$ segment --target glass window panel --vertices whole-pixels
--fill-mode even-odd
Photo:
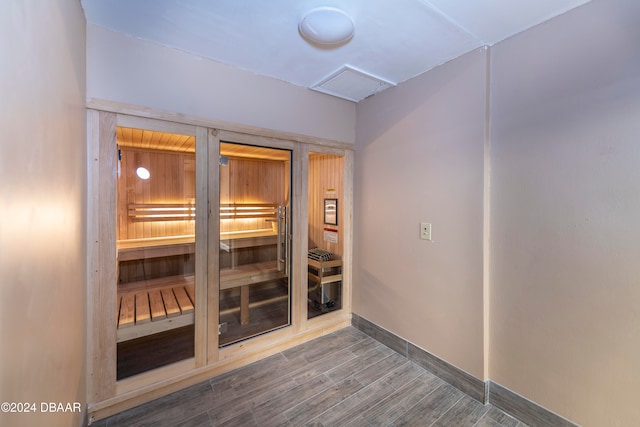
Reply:
[[[156,131],[117,127],[118,156],[117,185],[117,319],[117,380],[122,379],[185,359],[194,357],[195,263],[195,137]]]
[[[289,325],[290,321],[290,245],[291,215],[290,210],[291,152],[286,150],[252,146],[225,142],[220,144],[220,258],[220,328],[219,345],[224,346]]]
[[[343,231],[342,204],[344,197],[344,156],[310,152],[309,156],[308,203],[309,218],[308,291],[308,318],[316,317],[342,308],[342,281]]]

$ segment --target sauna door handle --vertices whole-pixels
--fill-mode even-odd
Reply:
[[[277,216],[278,220],[277,235],[277,265],[278,271],[282,271],[282,266],[285,265],[285,274],[288,275],[289,267],[289,261],[288,257],[289,249],[289,242],[288,211],[286,206],[278,206],[278,212]],[[284,251],[283,248],[283,242],[284,244]]]
[[[282,267],[281,263],[283,262],[282,255],[282,234],[283,216],[282,211],[283,213],[283,206],[278,206],[277,217],[277,265],[278,271],[282,271]]]

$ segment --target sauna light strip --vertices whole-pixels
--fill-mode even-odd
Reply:
[[[128,210],[128,215],[133,218],[133,222],[146,221],[195,220],[195,205],[191,204],[130,204]],[[221,219],[267,219],[277,217],[277,205],[273,204],[260,204],[258,205],[222,205],[220,208],[220,215]]]

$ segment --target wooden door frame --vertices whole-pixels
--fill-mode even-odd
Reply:
[[[247,364],[347,326],[351,323],[352,202],[353,182],[353,144],[211,120],[105,101],[90,100],[87,115],[87,246],[88,250],[87,293],[88,374],[87,395],[89,417],[100,419]],[[120,381],[116,381],[116,283],[115,221],[117,156],[115,136],[117,125],[196,135],[196,210],[208,212],[195,220],[198,233],[196,263],[200,279],[196,286],[195,357]],[[293,215],[292,301],[291,326],[218,350],[217,330],[218,316],[218,291],[219,221],[219,175],[218,164],[220,140],[291,149],[293,183],[291,194]],[[308,151],[337,153],[345,158],[345,172],[343,212],[344,222],[344,256],[343,309],[308,322],[306,308],[308,212]]]

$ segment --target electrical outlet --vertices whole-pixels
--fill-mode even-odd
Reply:
[[[420,225],[420,239],[427,240],[431,240],[431,230],[432,228],[431,223],[421,222]]]

